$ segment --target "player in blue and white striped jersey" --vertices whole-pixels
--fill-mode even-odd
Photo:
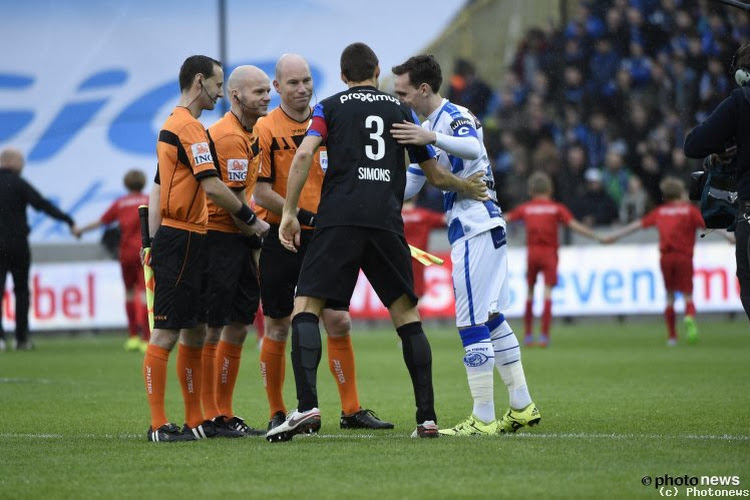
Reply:
[[[441,97],[439,90],[442,80],[440,66],[432,56],[420,54],[393,68],[395,92],[399,98],[427,119],[421,126],[408,122],[394,125],[391,134],[403,145],[435,145],[439,165],[459,177],[469,177],[482,172],[491,197],[490,201],[475,201],[449,191],[443,193],[448,226],[456,304],[456,323],[465,351],[464,361],[470,390],[474,401],[472,415],[452,428],[439,431],[448,435],[485,435],[500,432],[515,432],[519,427],[535,425],[540,421],[540,415],[529,394],[521,361],[518,340],[501,312],[508,306],[507,255],[505,224],[495,193],[493,175],[483,140],[481,125],[470,111]],[[509,391],[510,408],[498,423],[495,419],[493,384],[493,364],[497,368]],[[417,194],[426,180],[418,165],[409,165],[405,199]]]

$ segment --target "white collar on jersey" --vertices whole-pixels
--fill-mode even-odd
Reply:
[[[443,98],[439,107],[434,110],[427,118],[427,120],[429,123],[430,130],[434,130],[438,119],[443,111],[445,107],[449,102],[447,98]]]

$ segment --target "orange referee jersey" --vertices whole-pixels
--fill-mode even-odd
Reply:
[[[177,106],[164,124],[159,134],[157,145],[158,171],[156,182],[161,185],[160,206],[163,225],[176,228],[205,234],[208,220],[208,213],[205,193],[200,184],[200,180],[207,177],[218,175],[210,149],[207,133],[202,124],[192,116],[187,108]]]
[[[287,115],[279,106],[257,122],[255,130],[258,137],[261,154],[260,171],[257,182],[271,182],[273,190],[285,198],[287,191],[287,183],[292,160],[305,135],[310,122],[309,118],[303,122],[298,122]],[[327,154],[325,148],[321,146],[315,154],[308,178],[300,194],[298,206],[309,211],[316,213],[320,199],[321,191],[324,175],[324,168],[327,168]],[[280,216],[266,209],[259,206],[258,216],[272,224],[279,224],[281,220]]]
[[[246,131],[236,116],[230,111],[208,129],[208,133],[213,153],[219,169],[219,175],[222,181],[232,190],[244,190],[248,199],[253,192],[258,174],[260,159],[258,147],[258,141],[253,132]],[[229,213],[208,199],[207,203],[209,216],[207,229],[236,234],[240,232]]]

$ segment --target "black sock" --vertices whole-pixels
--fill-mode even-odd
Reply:
[[[416,417],[417,423],[421,423],[427,420],[437,421],[434,408],[434,399],[431,368],[432,364],[431,350],[428,340],[423,331],[421,322],[414,322],[397,327],[397,332],[402,341],[403,353],[404,360],[412,380],[417,408]]]
[[[311,313],[298,313],[292,320],[292,345],[291,356],[295,379],[298,403],[298,411],[303,412],[318,406],[317,391],[317,369],[321,359],[322,349],[318,320],[317,316]]]

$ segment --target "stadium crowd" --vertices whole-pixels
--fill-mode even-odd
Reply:
[[[735,47],[750,39],[750,17],[748,13],[706,0],[594,0],[582,2],[567,23],[529,29],[520,42],[502,81],[493,86],[481,80],[472,61],[456,60],[447,95],[451,101],[467,106],[484,123],[486,143],[494,171],[501,206],[507,211],[528,199],[527,180],[534,171],[544,171],[553,178],[556,198],[569,207],[577,219],[590,226],[632,222],[661,201],[659,184],[667,174],[686,181],[699,164],[686,158],[682,151],[684,136],[727,96],[735,84],[728,70]],[[431,208],[442,209],[440,193],[426,191],[420,203]]]

